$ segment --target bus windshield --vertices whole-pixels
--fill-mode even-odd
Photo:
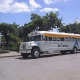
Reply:
[[[38,36],[32,36],[28,37],[28,41],[41,41],[41,35],[36,35]]]

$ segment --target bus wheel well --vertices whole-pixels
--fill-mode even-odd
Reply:
[[[76,45],[75,47],[74,45],[73,50],[76,48],[76,51],[78,49]]]
[[[78,47],[74,46],[72,51],[70,52],[74,54],[77,53],[77,48]]]
[[[41,49],[37,46],[33,46],[32,48],[33,49],[31,50],[36,49],[40,50]]]
[[[74,45],[73,49],[76,48],[77,49],[76,45],[75,47]]]

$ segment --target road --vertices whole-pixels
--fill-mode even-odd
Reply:
[[[1,57],[1,54],[0,57],[0,80],[80,80],[80,53],[76,53],[78,54],[72,54],[62,55],[58,54],[52,55],[42,55],[41,57],[37,59],[33,59],[29,58],[28,59],[24,59],[19,55],[17,55],[13,54],[16,56],[9,56]],[[18,52],[17,54],[19,54]]]

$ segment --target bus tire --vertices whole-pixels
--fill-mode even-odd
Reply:
[[[75,46],[72,51],[73,54],[77,53],[77,48]]]
[[[66,54],[66,51],[61,51],[61,54]]]
[[[26,53],[21,53],[21,56],[24,58],[28,58],[28,54]]]
[[[32,48],[31,54],[32,58],[39,58],[40,56],[40,50],[38,48],[34,48],[33,50]]]

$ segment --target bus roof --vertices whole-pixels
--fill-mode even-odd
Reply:
[[[68,33],[61,32],[57,32],[45,31],[34,31],[36,32],[31,32],[29,35],[35,34],[40,35],[40,34],[48,37],[57,37],[64,38],[62,37],[67,38],[80,38],[80,34]]]

